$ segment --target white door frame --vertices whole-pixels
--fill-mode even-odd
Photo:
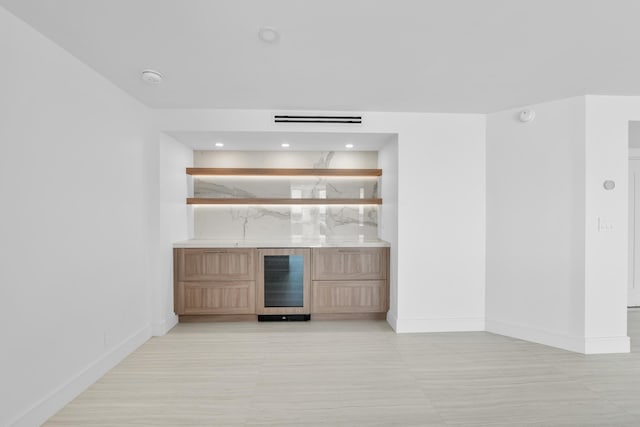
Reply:
[[[640,149],[631,149],[629,156],[629,264],[628,287],[628,297],[627,306],[640,306]]]

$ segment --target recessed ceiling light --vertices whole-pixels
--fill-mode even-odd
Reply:
[[[269,27],[263,27],[258,30],[258,35],[261,40],[266,43],[275,43],[279,40],[280,36],[278,32],[275,28]]]
[[[224,143],[218,142],[214,144],[216,145],[214,146],[219,147],[224,147]]]
[[[350,144],[346,144],[345,147],[349,149],[353,148],[354,146],[354,144],[348,143]]]
[[[160,72],[153,70],[147,69],[142,71],[141,76],[142,80],[148,83],[153,84],[160,84],[163,78],[162,74]]]
[[[281,147],[286,148],[290,147],[290,144],[286,143],[283,143],[282,142]]]

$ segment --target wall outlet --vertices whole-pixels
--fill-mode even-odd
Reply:
[[[615,230],[615,226],[613,221],[608,219],[598,218],[598,231],[601,232],[612,232]]]

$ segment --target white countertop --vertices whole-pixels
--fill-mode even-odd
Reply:
[[[276,248],[297,248],[320,247],[390,247],[389,243],[380,239],[370,240],[346,239],[328,239],[324,240],[318,239],[286,239],[278,240],[274,239],[254,240],[228,240],[206,239],[190,239],[173,243],[173,248]]]

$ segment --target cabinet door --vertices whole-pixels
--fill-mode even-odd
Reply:
[[[177,249],[178,263],[178,281],[186,281],[234,280],[249,281],[255,279],[254,249],[237,249]]]
[[[230,281],[226,282],[183,282],[178,284],[177,301],[177,314],[183,315],[208,314],[255,314],[255,282],[251,281]]]
[[[311,313],[375,313],[386,312],[388,309],[388,297],[387,282],[383,280],[375,281],[314,281],[312,284],[312,308]]]
[[[383,280],[387,279],[388,248],[320,248],[313,250],[313,280]]]

